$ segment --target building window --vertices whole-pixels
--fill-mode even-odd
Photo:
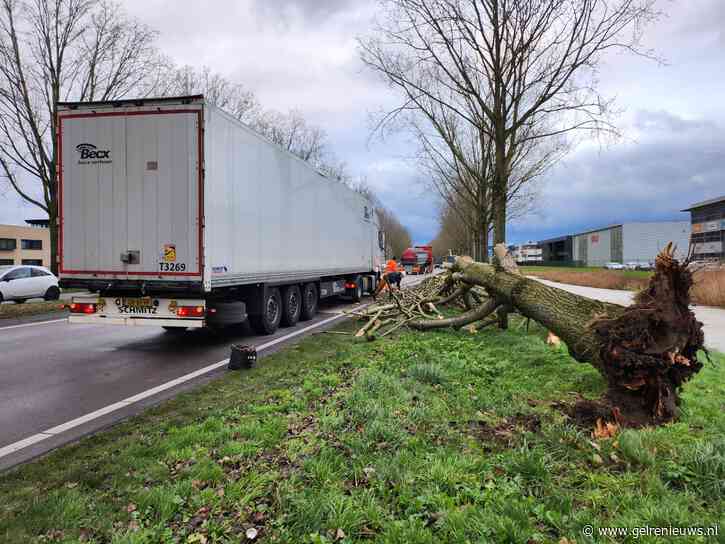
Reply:
[[[0,266],[11,266],[15,264],[13,259],[0,259]]]
[[[5,238],[0,238],[0,251],[14,251],[17,247],[17,242],[15,239]]]
[[[42,250],[42,240],[30,240],[23,239],[21,242],[21,249],[26,250]]]
[[[22,265],[37,266],[43,266],[43,263],[41,259],[22,259]]]

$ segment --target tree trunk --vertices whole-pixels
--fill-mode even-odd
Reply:
[[[57,223],[57,215],[53,206],[49,214],[49,225],[50,247],[50,270],[57,276],[59,272],[58,267],[59,229]]]
[[[564,341],[574,359],[592,364],[607,379],[608,389],[605,398],[611,406],[623,414],[633,425],[671,420],[677,416],[678,390],[682,384],[701,369],[702,365],[697,359],[698,350],[703,349],[704,339],[702,327],[689,309],[689,291],[692,281],[686,267],[673,259],[670,246],[657,257],[656,270],[648,289],[639,294],[634,305],[627,307],[588,299],[488,265],[459,258],[453,268],[464,282],[484,287],[491,296],[551,330]]]
[[[508,174],[506,164],[505,134],[503,132],[501,127],[497,127],[495,146],[495,170],[493,188],[493,209],[494,245],[501,243],[505,245],[506,241],[507,195],[508,197]]]

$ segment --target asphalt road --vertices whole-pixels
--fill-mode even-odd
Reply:
[[[157,327],[127,327],[103,325],[70,325],[66,321],[51,317],[55,321],[46,323],[0,324],[0,450],[32,436],[138,394],[227,358],[231,344],[241,343],[259,346],[303,328],[329,319],[352,305],[338,302],[323,303],[315,320],[298,324],[296,328],[282,328],[273,336],[254,336],[245,325],[215,333],[204,330],[190,331],[181,336],[169,334]],[[225,371],[223,367],[190,382],[77,427],[71,430],[0,457],[0,470],[46,452],[53,448],[116,422],[179,392],[209,380]],[[411,277],[403,280],[410,285],[423,277]],[[280,348],[281,344],[265,350],[265,354]],[[291,343],[316,330],[290,339]]]

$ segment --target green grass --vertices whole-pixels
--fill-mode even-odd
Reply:
[[[544,344],[542,330],[533,327],[527,336],[514,325],[510,331],[407,333],[370,343],[339,335],[317,335],[261,361],[257,369],[228,375],[102,433],[0,477],[0,542],[108,542],[113,544],[244,542],[244,532],[253,527],[259,532],[256,541],[301,543],[354,542],[412,543],[465,542],[609,542],[605,538],[587,539],[580,534],[583,526],[700,526],[723,525],[725,469],[725,357],[717,355],[684,391],[681,421],[660,428],[624,432],[615,439],[592,442],[588,431],[574,427],[551,402],[600,395],[605,384],[591,367],[574,362],[564,350]],[[626,542],[660,542],[654,537],[640,537]]]

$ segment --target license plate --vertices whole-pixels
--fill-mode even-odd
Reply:
[[[127,298],[117,298],[115,301],[117,307],[120,313],[143,314],[149,314],[153,315],[157,313],[159,301],[150,297],[132,298]]]

